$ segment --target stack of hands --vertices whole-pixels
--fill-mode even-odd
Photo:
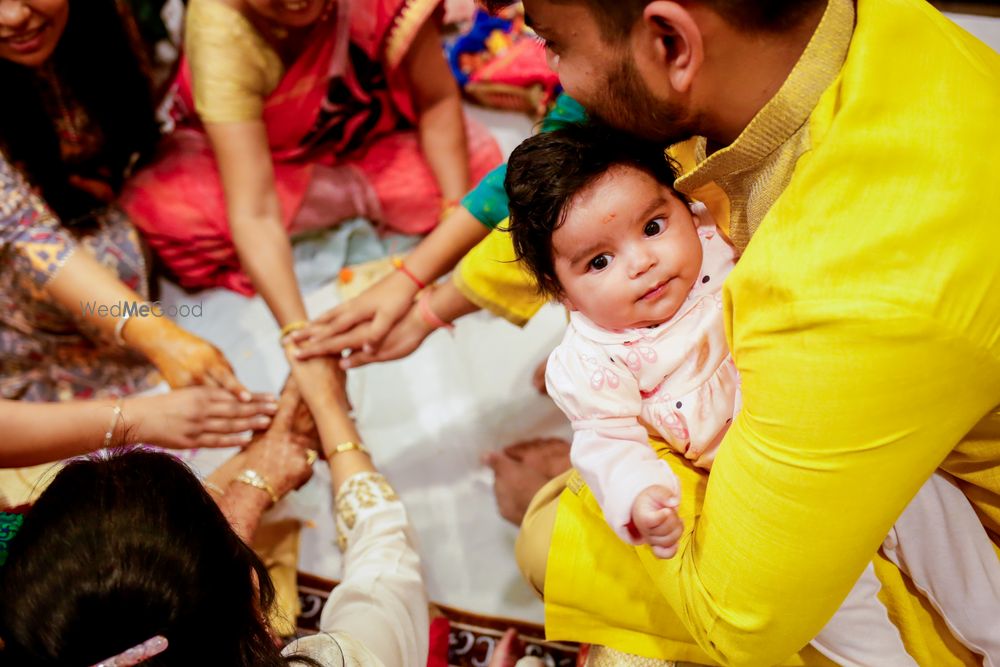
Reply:
[[[338,357],[342,369],[355,368],[369,363],[389,361],[405,357],[414,351],[438,326],[422,315],[417,298],[431,299],[438,287],[432,285],[419,289],[402,273],[396,270],[356,297],[322,314],[310,322],[308,326],[291,334],[297,360],[306,360],[324,356]],[[349,356],[340,357],[349,350]]]
[[[209,488],[217,489],[224,511],[239,523],[251,523],[240,515],[255,514],[274,503],[271,497],[263,508],[258,501],[261,494],[232,493],[231,482],[246,469],[258,472],[272,495],[279,498],[300,487],[312,476],[312,465],[322,450],[313,412],[338,413],[347,418],[349,407],[344,386],[345,374],[330,357],[320,356],[300,362],[294,346],[286,345],[285,349],[293,373],[278,397],[250,392],[239,382],[226,358],[216,347],[169,322],[163,322],[150,337],[142,337],[140,346],[174,390],[167,394],[128,398],[123,401],[123,411],[129,426],[127,441],[150,443],[177,449],[205,447],[244,447],[208,478]]]

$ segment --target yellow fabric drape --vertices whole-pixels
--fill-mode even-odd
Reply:
[[[523,326],[548,300],[538,292],[534,279],[519,265],[508,233],[501,231],[508,226],[506,219],[470,251],[462,260],[452,275],[453,282],[460,292],[479,307],[488,310],[518,326]]]

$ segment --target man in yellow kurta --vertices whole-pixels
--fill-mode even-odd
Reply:
[[[543,39],[567,92],[608,122],[664,143],[694,136],[673,148],[685,169],[677,189],[705,202],[743,255],[724,287],[727,334],[742,381],[744,407],[721,447],[710,480],[666,456],[683,481],[685,533],[677,556],[667,561],[618,541],[604,523],[590,493],[575,476],[557,480],[539,494],[522,531],[522,544],[555,520],[544,578],[547,630],[551,638],[583,640],[611,647],[594,662],[646,664],[634,656],[732,665],[825,664],[806,644],[832,615],[910,498],[936,467],[955,475],[996,543],[1000,530],[1000,182],[1000,57],[919,0],[689,0],[525,1],[527,15]],[[922,666],[977,664],[882,553],[874,558],[885,602],[913,658]],[[475,304],[522,320],[537,308],[523,274],[504,260],[512,255],[506,236],[495,232],[462,263],[455,280]]]

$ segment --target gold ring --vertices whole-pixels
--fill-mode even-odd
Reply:
[[[318,458],[318,454],[316,450],[308,449],[306,452],[306,457],[307,465],[311,467],[315,463]]]

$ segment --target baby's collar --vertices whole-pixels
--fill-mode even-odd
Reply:
[[[602,328],[587,317],[578,311],[570,311],[570,324],[584,337],[600,344],[622,344],[627,345],[659,334],[665,323],[650,327],[629,328],[620,330],[614,330]]]

